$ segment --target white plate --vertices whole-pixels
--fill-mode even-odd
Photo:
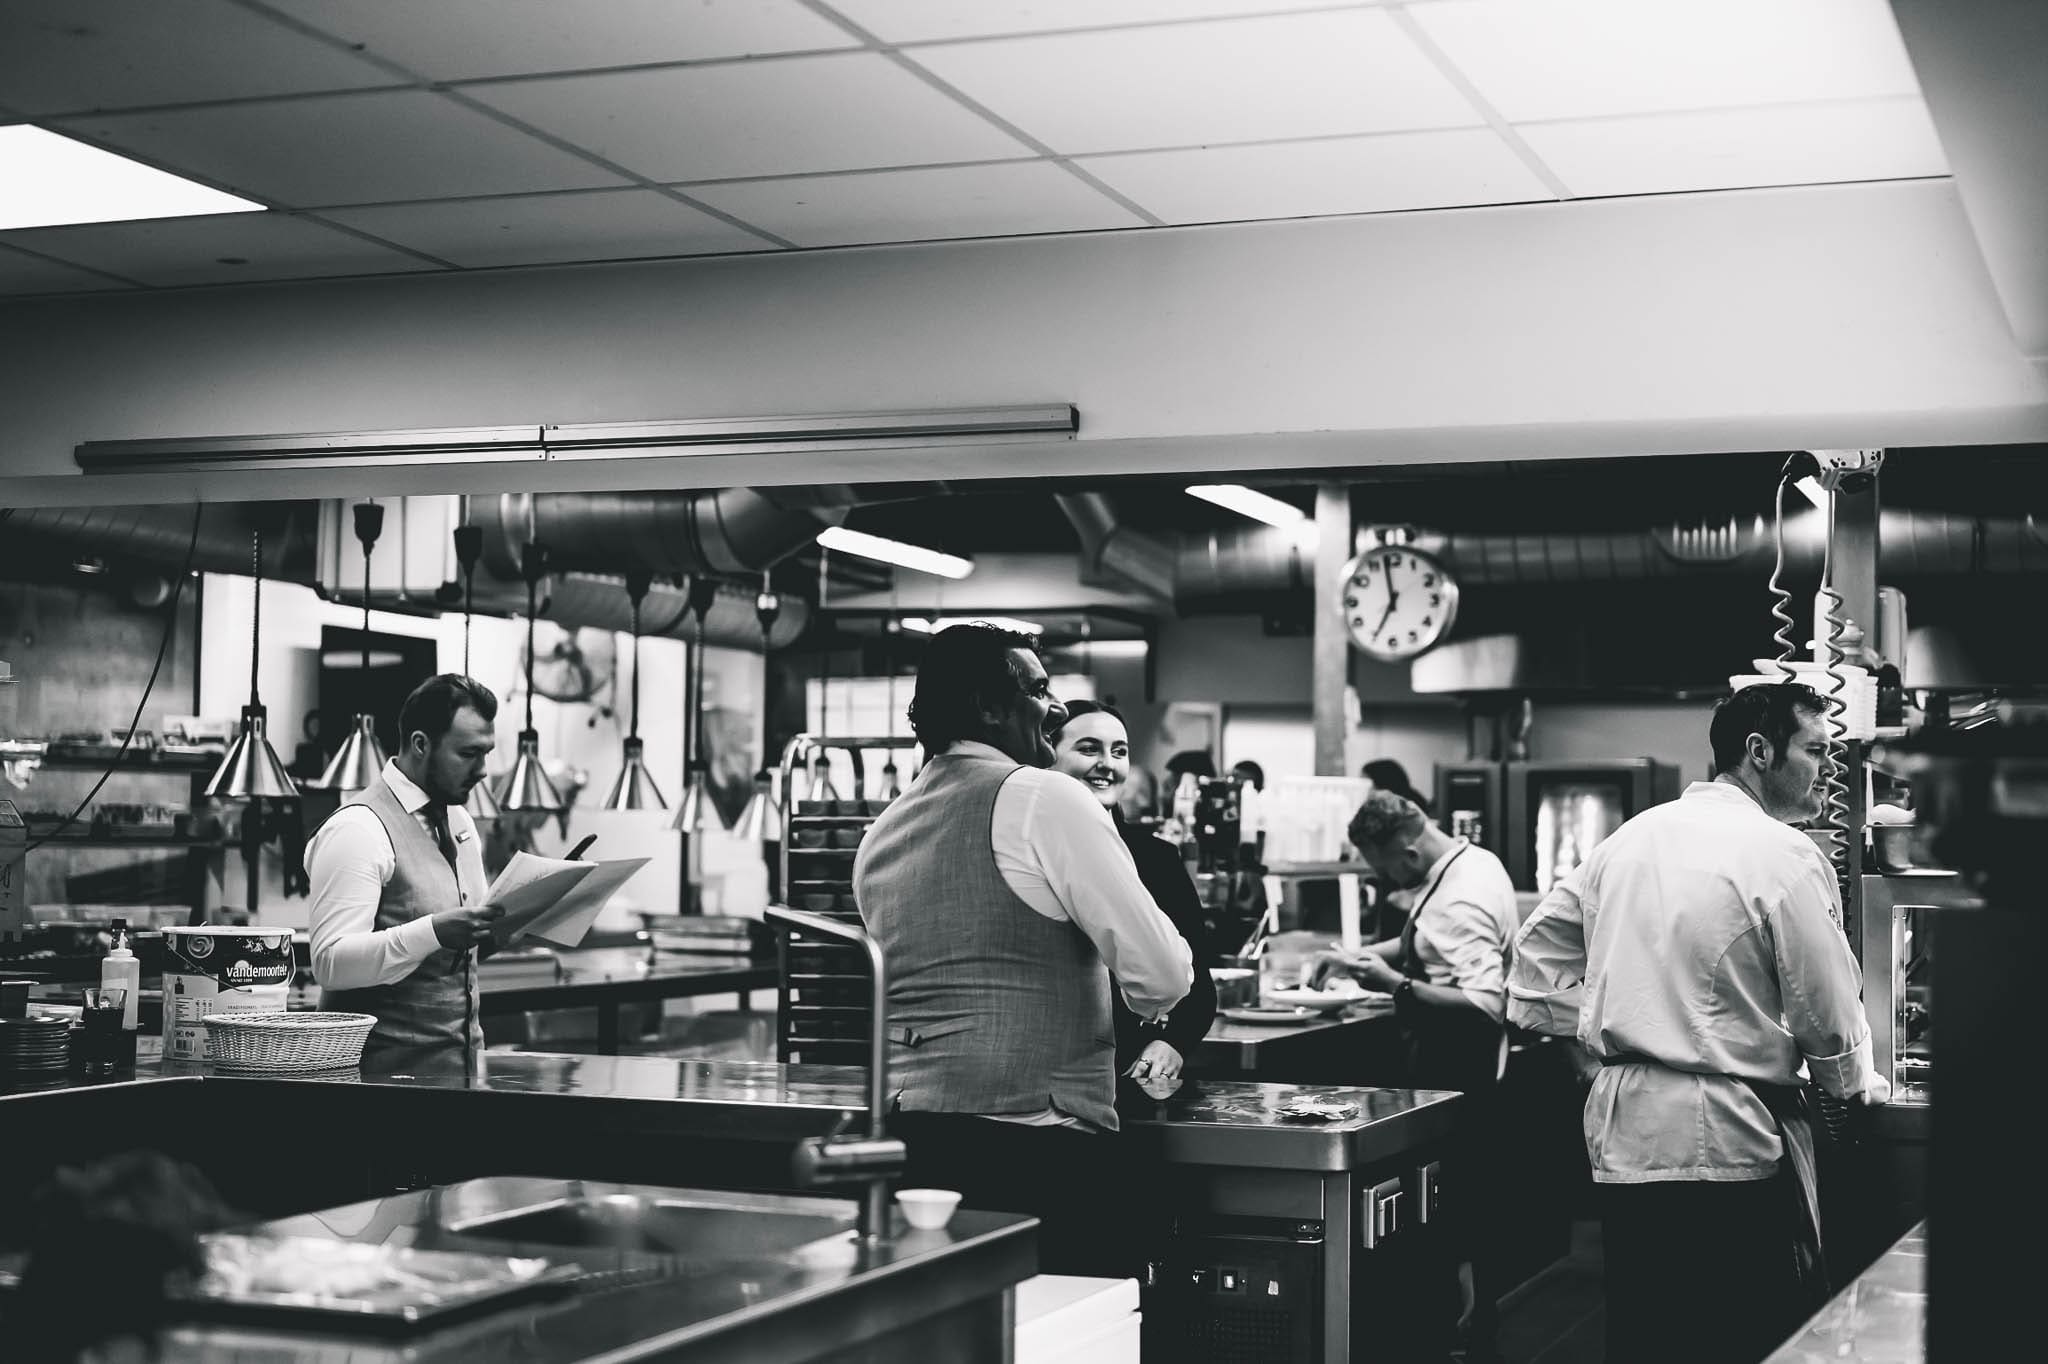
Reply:
[[[1319,1020],[1323,1015],[1316,1010],[1297,1008],[1240,1007],[1220,1009],[1221,1016],[1238,1022],[1274,1026],[1298,1026]]]
[[[1371,1000],[1387,1000],[1392,996],[1362,990],[1348,991],[1325,991],[1305,988],[1268,990],[1264,998],[1272,1004],[1298,1008],[1305,1008],[1324,1013],[1337,1011],[1354,1004]]]

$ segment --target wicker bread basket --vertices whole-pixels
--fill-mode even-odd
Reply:
[[[366,1039],[378,1020],[374,1016],[349,1012],[273,1011],[205,1015],[209,1060],[217,1066],[236,1069],[274,1071],[311,1071],[358,1065]]]

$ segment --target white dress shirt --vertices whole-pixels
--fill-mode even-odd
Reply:
[[[1751,1181],[1775,1175],[1783,1150],[1773,1117],[1740,1077],[1775,1085],[1798,1085],[1805,1071],[1831,1095],[1856,1096],[1873,1081],[1870,1032],[1860,998],[1860,971],[1838,923],[1839,898],[1832,868],[1808,836],[1772,819],[1746,791],[1727,783],[1704,782],[1632,819],[1596,847],[1587,862],[1551,891],[1518,934],[1510,970],[1509,1020],[1539,1032],[1576,1036],[1594,1057],[1649,1059],[1602,1066],[1587,1099],[1583,1125],[1596,1182]]]
[[[1003,882],[1036,912],[1051,920],[1075,922],[1096,947],[1133,1012],[1146,1019],[1162,1016],[1185,997],[1194,976],[1190,947],[1144,886],[1110,816],[1080,781],[1054,770],[1025,767],[1010,775],[998,792],[992,816],[991,846]],[[992,745],[958,740],[948,752],[1013,761]],[[856,857],[855,878],[858,882],[865,843]]]
[[[329,817],[311,839],[305,859],[310,885],[310,956],[313,973],[323,989],[358,989],[401,981],[440,946],[428,915],[382,931],[374,926],[383,889],[396,870],[396,856],[380,818],[361,805],[346,805]],[[482,903],[487,886],[480,838],[466,809],[450,805],[446,814],[456,849],[456,869],[462,900],[449,908]],[[388,759],[381,774],[399,801],[432,839],[433,831],[424,811],[430,799]]]
[[[1416,920],[1415,948],[1430,984],[1455,988],[1497,1021],[1504,1017],[1506,963],[1518,920],[1514,885],[1497,856],[1485,849],[1462,840],[1435,861],[1416,897],[1422,907]]]

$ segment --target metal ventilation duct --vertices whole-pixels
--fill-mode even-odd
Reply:
[[[1084,582],[1095,574],[1108,573],[1165,600],[1174,595],[1175,555],[1173,548],[1157,537],[1122,524],[1104,493],[1058,494],[1055,500],[1081,538]]]
[[[517,577],[520,548],[530,537],[548,546],[550,563],[559,570],[618,571],[635,564],[659,574],[686,573],[736,574],[761,571],[811,543],[821,529],[843,520],[846,507],[785,507],[753,489],[732,488],[705,492],[639,492],[572,494],[511,494],[471,500],[471,520],[485,528],[484,567],[504,577]]]
[[[179,504],[16,509],[6,522],[7,537],[32,536],[75,551],[132,559],[173,571],[184,562],[188,543],[193,545],[192,568],[207,572],[246,574],[249,570],[253,533],[261,529],[264,575],[272,580],[308,582],[314,581],[317,505],[309,502],[241,504],[204,503],[196,545],[193,541],[193,507]]]
[[[567,628],[592,628],[622,632],[632,629],[631,604],[622,579],[572,573],[555,575],[548,581],[548,597],[539,617]],[[721,583],[705,619],[704,641],[707,645],[760,653],[762,642],[754,589]],[[687,610],[687,592],[670,585],[651,586],[641,608],[641,631],[644,638],[696,639],[696,617]],[[812,606],[794,594],[781,594],[782,608],[769,633],[769,647],[779,649],[793,643],[807,626]],[[508,593],[516,590],[518,611],[524,608],[524,583],[504,584]],[[479,582],[479,606],[484,584]]]

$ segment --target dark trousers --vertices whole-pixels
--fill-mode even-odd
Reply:
[[[1118,1135],[1062,1127],[1035,1127],[972,1116],[898,1111],[889,1117],[889,1130],[907,1144],[907,1170],[898,1187],[940,1187],[962,1192],[962,1207],[1027,1214],[1040,1219],[1040,1271],[1046,1273],[1139,1278],[1158,1203]]]
[[[1797,1205],[1788,1172],[1771,1179],[1739,1182],[1682,1181],[1595,1185],[1602,1221],[1606,1306],[1606,1364],[1755,1364],[1783,1343],[1807,1316],[1798,1270],[1793,1215]]]

